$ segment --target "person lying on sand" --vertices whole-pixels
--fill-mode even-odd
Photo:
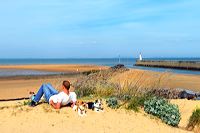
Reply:
[[[70,82],[68,81],[63,81],[62,86],[62,90],[63,91],[59,92],[57,90],[53,88],[51,84],[43,84],[40,88],[37,93],[31,101],[30,105],[29,106],[33,107],[37,105],[37,104],[40,100],[43,95],[44,95],[45,98],[48,103],[56,109],[60,109],[63,106],[67,106],[65,105],[71,104],[71,108],[72,107],[74,106],[77,99],[76,97],[77,97],[75,93],[76,92],[71,92],[69,91],[70,87]]]

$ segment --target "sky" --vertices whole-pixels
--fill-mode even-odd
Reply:
[[[111,58],[120,56],[134,58],[138,56],[141,51],[144,57],[200,57],[200,1],[196,0],[72,0],[5,0],[0,1],[0,58]]]

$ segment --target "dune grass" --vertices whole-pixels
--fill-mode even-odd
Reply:
[[[138,112],[140,107],[144,107],[144,103],[147,99],[148,100],[154,96],[151,94],[146,93],[148,94],[143,94],[139,96],[136,96],[132,97],[125,108],[129,110],[134,110],[132,111]]]
[[[88,75],[83,79],[75,83],[76,87],[77,95],[80,97],[87,97],[89,96],[106,98],[107,106],[113,109],[124,108],[128,110],[132,110],[136,112],[140,111],[141,108],[145,108],[145,102],[154,100],[156,104],[149,108],[153,109],[155,105],[155,111],[161,109],[160,114],[157,114],[162,121],[169,125],[173,126],[177,126],[179,123],[181,118],[178,107],[167,102],[162,104],[161,106],[156,106],[161,100],[160,99],[166,98],[165,96],[169,94],[173,97],[178,94],[176,92],[172,91],[169,92],[161,88],[168,78],[170,74],[164,73],[156,75],[155,79],[147,78],[148,77],[145,71],[141,73],[133,74],[134,78],[130,77],[132,75],[126,75],[128,72],[121,70],[105,70],[107,71],[102,71],[94,73]],[[128,78],[124,80],[121,84],[119,79],[120,79],[119,75]],[[115,76],[117,77],[115,81],[109,80]],[[165,116],[166,114],[171,117]],[[132,79],[130,81],[128,77]]]
[[[73,84],[76,89],[76,92],[79,98],[88,97],[99,97],[104,98],[106,99],[111,98],[109,104],[110,102],[111,107],[113,106],[113,108],[119,107],[123,107],[129,110],[138,111],[139,111],[140,107],[144,107],[144,101],[153,96],[149,90],[153,89],[151,87],[155,88],[159,88],[162,80],[165,76],[166,75],[165,73],[161,74],[153,84],[145,84],[150,82],[143,82],[144,80],[143,75],[145,74],[138,75],[134,82],[130,82],[127,80],[122,84],[119,82],[110,82],[110,79],[114,76],[118,74],[126,72],[128,70],[114,70],[116,71],[110,70],[104,70],[106,71],[101,71],[93,73],[92,73],[81,79],[80,79],[74,83]],[[111,102],[115,97],[116,99],[121,102],[115,102],[119,105],[112,105],[113,103]]]
[[[194,126],[200,126],[200,108],[197,108],[197,109],[193,111],[192,115],[190,116],[188,125],[187,126],[188,129],[192,130],[196,127]]]

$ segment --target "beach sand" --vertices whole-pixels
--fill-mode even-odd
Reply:
[[[46,76],[46,77],[35,79],[14,79],[4,80],[6,79],[0,80],[0,99],[9,99],[16,98],[29,97],[29,92],[32,91],[37,92],[40,87],[43,83],[51,83],[58,91],[61,87],[62,81],[66,80],[70,80],[68,81],[73,82],[75,79],[75,77],[71,76],[58,76],[50,77]]]
[[[76,74],[75,75],[71,74],[67,75],[66,73],[66,75],[48,76],[20,76],[0,78],[0,99],[7,99],[16,98],[27,97],[29,96],[29,92],[32,91],[36,92],[43,83],[51,83],[56,89],[60,89],[61,88],[61,84],[63,80],[68,80],[71,82],[73,82],[76,78]],[[109,68],[104,66],[86,65],[2,65],[1,67],[0,65],[0,69],[21,69],[46,71],[53,72],[76,73],[86,71],[97,70],[103,70]]]
[[[200,91],[200,76],[198,75],[188,75],[180,74],[168,73],[164,73],[149,71],[139,70],[135,69],[131,69],[131,70],[121,74],[116,75],[116,76],[111,78],[112,83],[113,82],[120,82],[120,84],[123,84],[128,82],[131,83],[136,83],[140,85],[142,87],[146,87],[151,88],[149,87],[156,86],[162,88],[179,88],[190,89],[196,91]],[[37,91],[40,86],[44,83],[50,83],[57,89],[59,89],[61,84],[63,80],[69,80],[72,82],[76,80],[77,79],[76,75],[64,75],[62,76],[32,76],[34,77],[26,76],[16,77],[0,78],[0,99],[12,98],[27,97],[29,91]],[[89,65],[90,66],[84,65],[24,65],[20,65],[18,66],[0,66],[0,68],[13,69],[22,69],[41,70],[45,71],[68,72],[74,72],[78,69],[81,71],[86,71],[103,69],[107,69],[108,67]]]
[[[69,64],[43,64],[39,65],[35,64],[36,65],[0,65],[0,69],[12,69],[33,70],[45,71],[54,72],[77,72],[78,69],[78,73],[79,72],[94,70],[103,70],[109,68],[105,66],[89,65],[85,65]]]
[[[181,120],[181,128],[171,127],[163,123],[158,119],[154,117],[145,114],[141,109],[140,113],[136,113],[132,111],[125,111],[124,109],[114,110],[110,109],[106,107],[105,108],[104,112],[98,113],[94,112],[90,110],[87,111],[87,116],[83,117],[78,116],[77,112],[74,111],[70,108],[64,107],[60,110],[56,110],[51,108],[48,104],[44,103],[34,107],[23,106],[23,101],[11,101],[9,102],[0,102],[0,117],[1,119],[0,124],[0,128],[1,132],[6,133],[12,133],[10,132],[20,133],[24,132],[29,133],[33,132],[42,133],[68,132],[73,133],[93,133],[91,132],[100,133],[134,133],[132,132],[141,133],[185,133],[190,131],[183,130],[187,121],[185,118]],[[198,103],[189,102],[184,102],[184,106],[182,103],[180,108],[183,108],[182,113],[183,117],[187,116],[187,117],[191,114],[191,110],[187,111],[184,107],[188,106],[195,108],[196,104],[200,104]],[[176,101],[179,103],[182,101]],[[174,100],[173,103],[176,103]]]
[[[179,133],[190,132],[185,130],[189,117],[194,109],[200,105],[200,101],[176,100],[171,100],[171,102],[179,106],[182,118],[178,128],[171,127],[163,123],[158,119],[149,115],[145,114],[142,110],[138,113],[130,111],[125,111],[124,109],[114,110],[105,107],[105,111],[102,113],[96,113],[89,110],[86,117],[79,117],[77,113],[70,108],[65,107],[60,110],[55,110],[47,104],[43,103],[33,108],[23,105],[23,100],[19,101],[0,102],[0,132],[5,133],[15,132],[16,133],[26,132],[49,133],[55,132],[86,133],[94,132],[99,133],[130,133],[134,132],[141,133]],[[142,86],[149,86],[159,81],[158,87],[182,88],[191,89],[196,91],[200,91],[200,76],[196,75],[185,75],[169,73],[163,73],[133,69],[131,70],[117,75],[111,78],[110,81],[115,82],[119,82],[120,84],[124,84],[128,82],[140,84]],[[35,91],[44,83],[50,82],[55,88],[59,89],[63,80],[69,80],[72,82],[76,80],[78,75],[65,75],[61,76],[47,76],[29,77],[5,78],[0,78],[0,99],[27,97],[29,91]],[[5,66],[15,69],[25,69],[49,71],[63,72],[76,71],[76,69],[83,70],[77,65],[74,69],[70,64],[68,69],[66,64],[59,67],[59,65],[55,65],[55,69],[52,64],[51,67],[40,65],[39,69],[37,65],[20,66],[19,67]],[[91,70],[91,67],[84,67],[84,70]],[[98,66],[95,66],[96,70],[100,70]],[[107,67],[103,68],[107,70]]]

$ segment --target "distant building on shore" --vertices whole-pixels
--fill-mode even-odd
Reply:
[[[140,52],[139,59],[141,62],[143,60],[142,55]]]

